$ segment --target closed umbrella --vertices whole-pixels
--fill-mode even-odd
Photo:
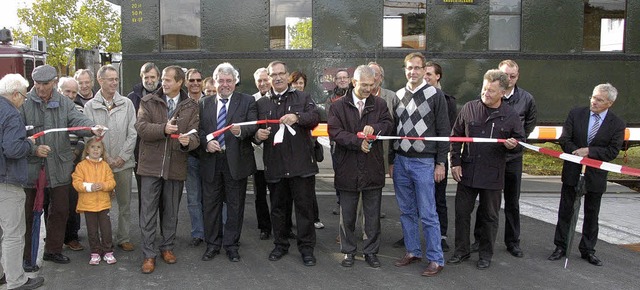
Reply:
[[[45,166],[43,162],[36,181],[36,194],[34,202],[33,211],[33,220],[31,240],[31,265],[36,265],[36,263],[39,245],[40,235],[41,216],[43,212],[44,192],[47,181],[46,176]]]
[[[566,253],[564,268],[566,269],[567,267],[569,257],[569,253],[571,250],[574,237],[575,233],[575,230],[580,210],[582,197],[587,193],[585,177],[586,165],[583,165],[577,185],[575,187],[575,194],[576,194],[573,207],[573,215],[572,215],[569,229],[567,238]]]

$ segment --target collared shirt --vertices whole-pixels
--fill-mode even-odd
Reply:
[[[354,105],[356,105],[357,108],[357,104],[359,100],[360,102],[360,100],[355,93],[355,91],[353,91],[352,94]],[[362,99],[363,103],[367,104],[366,103],[366,101],[368,97]]]
[[[509,99],[515,92],[515,85],[513,89],[512,89],[510,94],[504,96],[505,99]]]
[[[415,90],[412,90],[410,87],[410,85],[408,81],[406,85],[406,90],[414,94],[418,91],[418,89],[422,88],[423,86],[427,84],[425,80],[423,79],[421,84],[417,86]]]
[[[228,100],[225,105],[221,100],[222,99],[218,93],[216,96],[217,102],[216,117],[216,119],[219,114],[222,107],[224,105],[227,112],[227,117],[229,113],[229,106],[232,95],[231,95],[226,99]],[[235,135],[233,136],[239,137],[241,133],[237,134],[239,135]]]
[[[590,111],[589,118],[588,129],[587,136],[589,136],[591,132],[595,120],[594,115],[597,113],[591,112]],[[598,114],[600,117],[600,122],[599,126],[601,126],[608,112],[608,109]]]

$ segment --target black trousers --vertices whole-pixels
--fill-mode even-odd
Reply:
[[[313,201],[315,198],[315,192],[314,185],[315,175],[308,177],[300,177],[282,178],[279,182],[268,184],[272,197],[271,199],[272,203],[271,219],[274,233],[274,243],[276,247],[287,250],[290,245],[288,238],[288,234],[290,229],[287,224],[291,214],[287,212],[289,200],[293,200],[295,207],[295,211],[297,231],[297,242],[298,250],[304,254],[313,254],[316,242],[316,235],[313,223],[314,218],[313,209]]]
[[[206,182],[203,178],[203,208],[205,239],[208,248],[220,249],[222,246],[227,250],[238,250],[243,223],[247,183],[247,178],[236,180],[232,178],[225,153],[216,153],[216,165],[214,177],[212,183]],[[227,218],[226,223],[222,224],[222,215],[223,201],[227,206]]]
[[[64,241],[64,243],[68,243],[74,240],[79,240],[78,233],[80,227],[81,219],[80,214],[76,212],[77,203],[78,199],[78,193],[73,186],[69,186],[69,213],[66,226]]]
[[[256,214],[259,231],[271,232],[272,228],[271,223],[269,207],[267,200],[267,185],[264,174],[264,170],[257,170],[253,176],[254,185],[255,205]]]
[[[505,229],[504,242],[507,247],[519,246],[520,240],[520,212],[519,203],[522,175],[522,157],[506,162],[504,190],[503,191],[503,196],[505,203],[504,207],[505,221]],[[476,222],[474,232],[475,241],[479,241],[480,224]],[[476,215],[476,221],[479,219]]]
[[[471,214],[474,208],[476,197],[480,195],[480,200],[478,208],[476,224],[480,223],[479,254],[479,258],[491,261],[493,253],[493,248],[499,224],[499,212],[501,200],[501,190],[494,190],[474,188],[458,183],[456,194],[455,211],[455,251],[454,255],[465,255],[470,253],[470,226]]]
[[[351,254],[355,254],[357,247],[357,240],[355,232],[355,227],[357,219],[357,211],[360,195],[362,195],[362,207],[364,215],[364,232],[367,238],[363,242],[363,254],[377,254],[380,246],[380,213],[382,189],[373,189],[371,190],[364,190],[361,192],[341,191],[340,200],[341,213],[340,218],[340,235],[341,241],[340,245],[342,253]]]
[[[446,237],[448,228],[448,215],[446,199],[447,175],[448,177],[448,162],[445,162],[445,178],[440,182],[435,182],[435,190],[436,212],[437,212],[440,224],[440,228],[441,236]]]
[[[588,191],[584,197],[584,218],[582,232],[582,237],[579,245],[579,249],[582,254],[591,254],[595,253],[595,247],[598,237],[599,228],[598,225],[600,206],[603,192],[592,192]],[[573,205],[575,201],[576,195],[574,186],[570,186],[563,184],[561,190],[561,196],[558,214],[558,220],[555,232],[554,243],[556,246],[569,251],[566,247],[568,231],[576,231],[570,228],[570,224],[571,218],[574,212]]]
[[[45,188],[45,192],[50,191],[48,197],[45,196],[45,200],[49,200],[48,210],[45,215],[45,219],[47,234],[44,249],[44,253],[61,253],[64,240],[64,236],[69,210],[69,204],[68,197],[70,185],[62,185],[54,188]],[[26,196],[25,205],[25,220],[26,224],[25,245],[23,259],[29,261],[31,260],[31,240],[32,228],[34,216],[33,211],[33,207],[35,200],[36,192],[36,188],[24,188]]]

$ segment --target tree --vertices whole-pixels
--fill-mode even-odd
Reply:
[[[312,18],[307,18],[298,22],[293,26],[289,26],[287,27],[290,37],[291,35],[290,48],[293,49],[312,49]]]
[[[47,62],[60,70],[65,67],[70,54],[75,48],[90,49],[96,48],[110,52],[119,52],[121,48],[120,36],[121,30],[120,14],[112,9],[104,0],[82,0],[78,1],[68,0],[35,0],[31,7],[17,9],[17,13],[21,23],[25,24],[28,29],[24,31],[19,28],[14,30],[15,38],[24,43],[30,43],[33,36],[45,37],[47,41]]]

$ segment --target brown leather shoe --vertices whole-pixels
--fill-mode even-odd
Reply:
[[[65,244],[66,246],[73,251],[80,251],[84,250],[84,248],[77,240],[73,240]]]
[[[127,251],[133,251],[134,249],[134,244],[130,242],[124,242],[118,245],[122,250]]]
[[[146,258],[145,260],[144,258],[143,264],[141,270],[143,274],[148,274],[152,273],[155,269],[155,258]]]
[[[414,256],[409,253],[406,253],[402,259],[398,260],[393,264],[397,267],[399,267],[406,266],[412,263],[419,261],[421,261],[421,258],[419,257]]]
[[[435,262],[430,262],[428,266],[422,274],[422,276],[431,277],[436,276],[443,268],[444,267],[439,265]]]
[[[168,264],[172,264],[176,263],[176,257],[171,250],[164,250],[166,251],[161,251],[161,254],[164,261]]]

